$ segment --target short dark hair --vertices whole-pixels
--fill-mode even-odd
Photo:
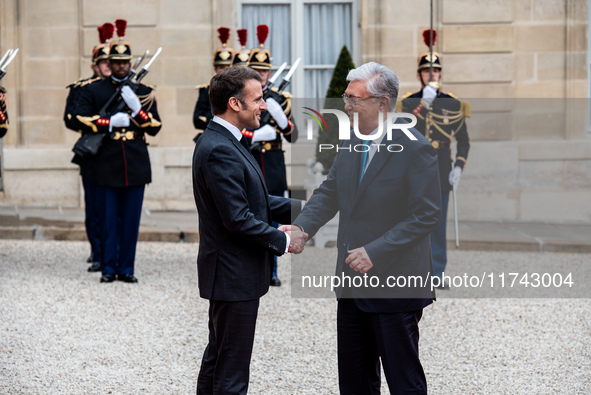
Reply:
[[[254,79],[262,83],[262,78],[259,73],[249,68],[241,67],[231,67],[215,75],[210,81],[209,96],[212,114],[217,115],[222,114],[227,110],[228,102],[231,97],[235,97],[244,103],[244,92],[245,82],[250,79]]]

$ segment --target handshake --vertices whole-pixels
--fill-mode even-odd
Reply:
[[[277,229],[283,232],[288,234],[290,238],[289,252],[296,254],[299,254],[303,252],[305,244],[308,239],[308,234],[303,231],[298,225],[282,225]]]

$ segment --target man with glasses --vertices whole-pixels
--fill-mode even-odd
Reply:
[[[380,359],[391,393],[427,394],[427,385],[418,350],[419,334],[418,325],[424,308],[433,302],[433,294],[428,283],[432,269],[429,235],[439,223],[441,206],[437,157],[433,146],[415,129],[408,129],[416,139],[410,140],[401,129],[393,129],[390,141],[386,135],[387,114],[394,111],[399,85],[397,75],[385,66],[371,62],[349,72],[347,78],[350,82],[343,97],[352,127],[355,114],[358,118],[358,131],[363,135],[363,139],[352,134],[350,140],[342,141],[327,178],[314,192],[300,214],[286,230],[299,227],[311,237],[339,212],[337,277],[352,279],[348,284],[364,284],[365,276],[375,277],[382,286],[350,286],[344,281],[336,290],[338,302],[337,316],[339,385],[341,394],[380,394]],[[422,279],[413,284],[393,286],[386,279]],[[403,146],[394,152],[384,148],[392,144]],[[400,125],[407,123],[399,118],[395,122]]]

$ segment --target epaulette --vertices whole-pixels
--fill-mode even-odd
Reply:
[[[465,117],[470,118],[471,116],[471,106],[469,102],[467,101],[458,99],[454,94],[450,92],[446,92],[447,95],[454,99],[459,101],[460,103],[460,112],[464,114]]]
[[[81,83],[85,81],[86,79],[84,78],[82,78],[66,86],[67,89],[74,87],[79,87]]]
[[[156,90],[156,86],[149,84],[143,83],[145,82],[140,81],[139,84],[147,87],[154,91]]]
[[[414,92],[408,92],[408,93],[401,97],[400,100],[406,99],[406,98],[410,97],[413,93]]]
[[[460,110],[464,115],[465,117],[470,118],[471,116],[471,107],[470,102],[469,102],[465,100],[460,100]]]
[[[202,85],[197,85],[195,89],[199,90],[203,88],[209,87],[210,83],[208,82],[209,83],[200,84]]]
[[[98,81],[102,80],[102,78],[98,76],[97,77],[89,79],[86,80],[81,82],[79,86],[82,87]]]
[[[292,94],[288,92],[282,91],[280,94],[277,87],[273,87],[270,89],[274,92],[284,96],[286,98],[292,98]]]

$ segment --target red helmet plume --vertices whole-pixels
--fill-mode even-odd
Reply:
[[[422,32],[424,42],[428,48],[429,46],[430,48],[430,42],[431,36],[430,32],[432,31],[433,32],[432,36],[432,44],[435,45],[437,34],[438,33],[434,30],[427,29]]]
[[[261,47],[263,46],[268,36],[269,31],[269,27],[268,26],[263,24],[264,25],[258,25],[257,28],[257,37]]]
[[[101,43],[107,43],[113,37],[114,29],[114,25],[110,23],[106,23],[101,26],[102,30]],[[101,30],[99,30],[99,35],[101,32]]]
[[[245,45],[246,47],[247,39],[247,29],[238,29],[237,32],[240,44],[244,47]]]
[[[127,25],[127,21],[122,19],[118,19],[115,21],[115,25],[117,30],[117,36],[121,38],[125,36],[125,33]]]
[[[218,36],[220,40],[224,47],[227,43],[230,35],[230,29],[225,27],[221,27],[217,29],[217,30],[219,34],[219,36]]]

